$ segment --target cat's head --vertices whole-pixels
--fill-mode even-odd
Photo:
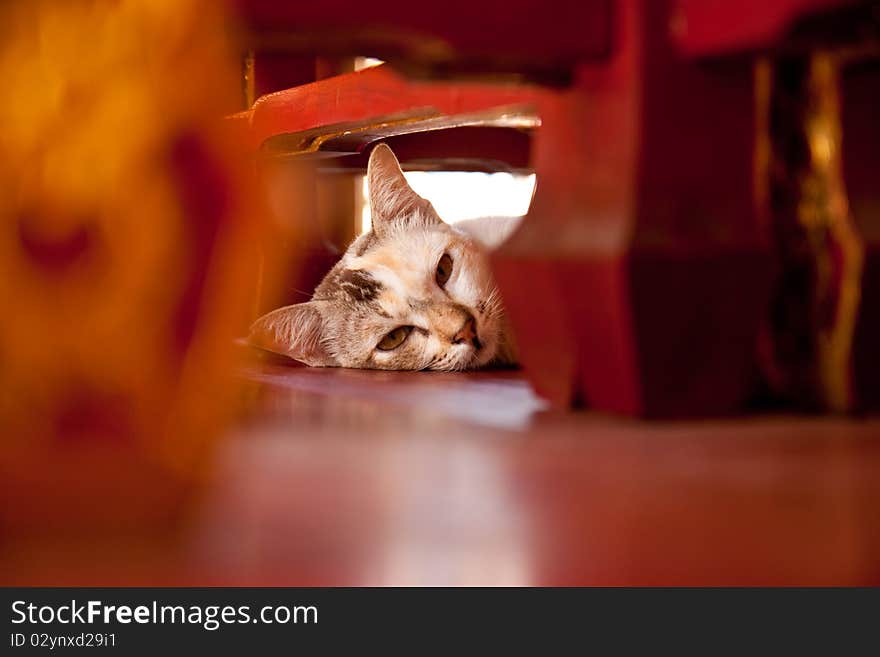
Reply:
[[[372,230],[357,238],[316,289],[311,301],[277,309],[254,322],[249,339],[253,343],[311,365],[403,370],[453,370],[483,366],[496,356],[501,338],[501,306],[484,247],[462,231],[442,221],[430,203],[416,194],[409,186],[391,149],[380,143],[371,154],[367,173],[372,215]]]

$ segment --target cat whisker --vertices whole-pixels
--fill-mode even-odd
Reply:
[[[481,305],[483,306],[485,316],[495,319],[503,310],[503,305],[500,291],[496,285],[492,289],[486,299]]]
[[[443,355],[433,367],[434,370],[441,371],[454,371],[455,364],[453,359],[453,355],[447,352]]]

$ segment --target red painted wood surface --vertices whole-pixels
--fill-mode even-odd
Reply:
[[[293,55],[282,52],[251,52],[251,60],[245,64],[251,68],[245,73],[251,77],[248,82],[252,87],[253,97],[250,102],[261,96],[281,90],[313,82],[317,79],[318,71],[317,57],[304,55]]]
[[[592,407],[632,414],[694,414],[736,412],[749,394],[756,343],[770,280],[771,257],[753,193],[754,103],[751,65],[744,61],[716,70],[706,70],[677,57],[665,33],[654,28],[669,21],[669,2],[622,2],[614,55],[609,62],[581,67],[576,85],[570,91],[544,94],[538,111],[543,122],[534,144],[534,163],[539,184],[529,217],[495,260],[528,375],[541,393],[563,405],[579,399]]]
[[[791,29],[798,21],[811,16],[820,16],[825,12],[860,4],[859,0],[763,0],[676,0],[675,8],[668,25],[671,34],[684,53],[698,56],[728,54],[750,50],[773,48],[786,39]]]
[[[424,115],[457,115],[508,106],[521,106],[533,103],[539,92],[536,88],[514,84],[440,83],[424,83],[407,81],[386,65],[318,81],[312,84],[280,91],[260,98],[250,110],[239,115],[240,119],[249,121],[251,143],[257,148],[270,137],[342,124],[359,123],[400,115],[405,112],[421,111]]]
[[[597,414],[546,411],[516,373],[446,374],[325,370],[266,365],[248,370],[250,419],[223,442],[212,482],[176,531],[156,535],[133,528],[126,535],[5,536],[0,545],[0,583],[7,585],[555,585],[880,584],[880,427],[877,420],[783,416],[683,423],[625,421]]]
[[[349,0],[330,0],[323,2],[279,2],[275,0],[237,0],[234,4],[258,47],[331,54],[374,56],[428,67],[435,72],[461,70],[527,73],[531,70],[560,74],[583,58],[603,58],[612,48],[610,25],[614,9],[613,0],[586,0],[582,2],[543,2],[539,0],[519,0],[513,3],[497,0],[475,3],[464,0],[448,0],[442,3],[422,3],[416,6],[406,0],[389,0],[379,3],[366,3]]]

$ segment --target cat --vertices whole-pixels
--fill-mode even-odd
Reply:
[[[392,150],[382,142],[374,148],[369,159],[367,176],[372,216],[372,229],[358,237],[317,287],[310,301],[277,309],[258,319],[251,327],[249,341],[253,345],[282,354],[312,366],[400,370],[463,370],[517,362],[514,344],[505,318],[501,299],[489,265],[488,251],[502,243],[518,224],[520,217],[486,217],[448,225],[438,216],[431,203],[416,194],[409,185]]]

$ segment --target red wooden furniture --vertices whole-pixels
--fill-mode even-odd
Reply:
[[[876,119],[875,109],[880,103],[880,63],[873,61],[853,61],[843,68],[841,84],[842,108],[841,115],[843,135],[842,164],[849,206],[856,229],[864,244],[864,262],[860,288],[861,298],[854,338],[853,375],[857,405],[862,408],[875,409],[880,408],[880,316],[880,197],[880,177],[880,124]]]
[[[834,36],[834,30],[842,25],[827,22],[829,15],[855,8],[865,8],[870,4],[856,0],[775,0],[769,3],[758,0],[675,0],[669,24],[672,38],[681,51],[689,56],[728,55],[735,52],[753,52],[773,49],[785,44],[790,44],[796,33],[795,27],[807,20],[813,19],[814,24],[825,24],[825,36]],[[808,47],[818,45],[817,40],[801,42]]]
[[[308,58],[323,55],[380,57],[414,74],[427,77],[503,75],[563,83],[579,60],[603,58],[613,47],[611,26],[616,9],[614,0],[589,0],[582,2],[544,2],[540,0],[489,0],[478,3],[460,0],[415,5],[408,0],[387,0],[381,3],[363,3],[350,0],[333,0],[317,3],[307,3],[273,0],[235,0],[234,4],[243,18],[256,59],[284,53]]]
[[[387,57],[399,69],[420,77],[495,75],[493,86],[405,82],[387,70],[337,77],[269,95],[256,103],[246,116],[254,146],[276,155],[361,152],[378,139],[471,123],[511,129],[524,116],[534,128],[530,160],[539,182],[529,218],[494,259],[530,381],[541,394],[562,407],[574,403],[635,415],[697,415],[737,412],[763,388],[778,398],[822,409],[847,410],[871,399],[876,356],[868,336],[876,322],[871,252],[861,283],[861,241],[876,220],[875,191],[867,191],[853,231],[849,214],[830,198],[846,199],[836,163],[819,172],[811,159],[800,165],[787,144],[808,144],[807,114],[788,107],[781,91],[791,67],[825,57],[837,71],[841,48],[863,47],[871,16],[863,3],[828,0],[794,0],[778,3],[674,0],[531,4],[429,7],[407,12],[408,3],[392,2],[377,8],[341,1],[308,6],[241,0],[238,5],[249,29],[254,63],[262,57],[366,54]],[[813,199],[825,223],[812,233],[798,213],[810,179],[833,191]],[[798,102],[823,104],[823,120],[835,121],[835,103],[827,93],[811,96],[811,74],[804,78]],[[804,128],[787,138],[771,124],[779,111]],[[866,190],[867,174],[849,158],[846,173]],[[861,134],[866,118],[844,108],[844,121],[860,123],[847,131]],[[839,163],[839,130],[822,133]],[[512,86],[499,74],[544,83],[544,87]],[[515,105],[513,123],[498,122],[505,105]],[[818,241],[825,245],[811,250],[797,246]]]
[[[594,407],[633,414],[693,414],[727,412],[739,408],[747,395],[755,369],[754,347],[766,304],[771,262],[765,227],[760,224],[751,191],[754,123],[751,65],[743,60],[715,72],[678,57],[664,29],[670,17],[668,3],[619,3],[614,51],[608,60],[583,65],[573,89],[548,95],[540,110],[542,129],[534,150],[539,186],[529,219],[497,259],[499,275],[510,297],[515,289],[546,289],[550,293],[509,300],[514,323],[524,329],[524,362],[539,391],[564,404],[579,398]]]

